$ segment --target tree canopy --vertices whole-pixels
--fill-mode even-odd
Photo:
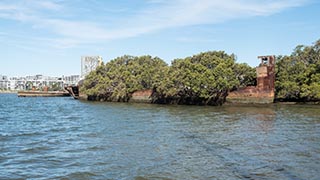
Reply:
[[[243,86],[251,79],[251,72],[254,71],[251,67],[245,64],[239,64],[235,63],[235,55],[229,55],[222,51],[210,51],[182,59],[177,59],[173,61],[166,78],[163,81],[157,89],[160,99],[168,99],[179,104],[199,104],[218,105],[224,102],[229,90]],[[246,69],[249,71],[243,71],[240,69]]]
[[[319,40],[311,46],[306,46],[300,45],[295,48],[293,52],[290,56],[279,56],[277,59],[276,68],[276,80],[275,84],[276,92],[276,98],[281,100],[290,101],[311,101],[320,99],[320,40]]]
[[[91,100],[112,101],[129,101],[134,92],[140,90],[153,90],[152,101],[156,103],[195,104],[202,105],[220,105],[224,102],[228,92],[237,89],[256,84],[256,74],[255,69],[244,63],[237,63],[234,54],[228,54],[223,51],[208,51],[189,57],[173,60],[170,67],[160,58],[147,55],[138,57],[125,55],[114,59],[104,65],[103,64],[89,74],[81,87],[80,91],[88,96]],[[296,47],[291,55],[287,56],[278,56],[276,64],[276,72],[275,93],[277,99],[288,101],[311,101],[320,99],[320,39],[313,46],[304,46],[300,45]]]
[[[130,98],[132,93],[138,90],[151,89],[159,85],[166,73],[168,68],[167,64],[162,60],[158,57],[144,56],[137,57],[125,55],[112,60],[104,65],[99,66],[96,70],[91,72],[85,79],[83,86],[81,88],[81,92],[87,94],[90,98],[95,100],[110,101],[122,101],[127,102]]]
[[[119,57],[99,67],[87,76],[80,91],[86,94],[94,100],[111,101],[128,101],[131,97],[132,93],[138,90],[152,89],[154,92],[153,97],[153,102],[158,103],[198,104],[206,104],[215,105],[223,103],[229,90],[247,86],[254,83],[255,79],[255,70],[246,64],[239,64],[235,62],[235,57],[233,54],[229,55],[222,51],[210,51],[182,59],[175,59],[169,67],[164,61],[157,57],[145,56],[136,57],[132,56],[125,56]]]

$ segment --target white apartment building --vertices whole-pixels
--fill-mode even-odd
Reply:
[[[6,76],[0,75],[0,90],[7,90],[8,88],[9,80],[8,82],[8,77]]]
[[[68,86],[77,85],[80,79],[80,76],[78,75],[71,75],[69,76],[63,76],[63,78],[64,86]]]
[[[72,85],[76,85],[79,81],[80,77],[79,75],[75,75],[58,77],[54,77],[41,75],[39,73],[39,75],[20,77],[10,77],[10,78],[6,76],[0,75],[0,90],[29,90],[34,89],[41,90],[45,87],[49,87],[49,89],[54,90],[62,89],[66,86]]]

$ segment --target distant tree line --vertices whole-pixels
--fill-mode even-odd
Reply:
[[[256,74],[255,69],[244,63],[237,63],[234,54],[228,54],[223,51],[210,51],[181,59],[177,59],[173,60],[170,66],[161,59],[147,55],[138,57],[125,55],[114,59],[107,63],[100,66],[86,77],[81,87],[80,91],[88,96],[90,100],[128,102],[135,91],[151,89],[153,91],[152,98],[152,103],[181,104],[214,105],[220,105],[224,102],[229,91],[256,84]],[[285,101],[307,101],[320,99],[320,39],[312,46],[297,46],[293,53],[289,56],[278,56],[276,66],[276,98]]]

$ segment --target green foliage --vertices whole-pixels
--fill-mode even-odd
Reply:
[[[26,84],[26,90],[32,90],[33,84],[31,81],[27,81]]]
[[[250,67],[248,64],[244,63],[239,63],[241,64],[236,63],[233,69],[237,79],[238,80],[240,84],[237,88],[242,88],[248,86],[252,86],[256,85],[256,72],[255,68]]]
[[[146,56],[137,57],[131,56],[123,56],[110,61],[104,65],[100,66],[89,74],[86,78],[80,90],[82,92],[88,95],[90,99],[108,101],[127,101],[131,98],[131,94],[138,90],[153,89],[153,102],[158,103],[198,104],[218,105],[223,103],[227,94],[231,89],[235,89],[251,85],[255,83],[255,70],[246,64],[239,64],[235,63],[235,57],[233,54],[229,55],[222,51],[212,51],[181,59],[175,59],[170,67],[162,60],[156,57]]]
[[[234,70],[235,64],[234,55],[229,55],[222,51],[213,51],[211,52],[201,53],[197,55],[183,59],[177,59],[173,61],[169,71],[168,76],[157,89],[158,93],[163,97],[175,101],[180,104],[204,104],[217,105],[223,103],[229,90],[240,85],[240,83],[237,78]]]
[[[293,53],[289,56],[278,57],[276,73],[276,80],[275,84],[276,88],[276,97],[279,99],[297,101],[307,101],[316,100],[320,99],[320,39],[312,46],[304,46],[300,45],[296,47]]]
[[[49,88],[50,91],[58,91],[63,89],[61,84],[59,83],[53,83]]]
[[[175,59],[170,67],[162,60],[156,57],[146,56],[135,57],[126,55],[112,60],[104,65],[99,66],[96,70],[91,72],[86,78],[80,90],[94,100],[113,101],[128,101],[131,97],[132,93],[139,90],[145,90],[149,89],[153,90],[153,102],[160,103],[195,104],[221,105],[224,101],[229,91],[256,84],[256,74],[255,69],[243,63],[236,63],[234,54],[229,55],[222,51],[210,51],[182,59]],[[303,101],[320,100],[320,39],[312,46],[297,46],[294,51],[290,56],[280,56],[277,58],[276,71],[276,80],[275,85],[277,98],[285,100]]]
[[[161,78],[165,76],[164,74],[167,70],[168,67],[166,63],[158,57],[144,56],[139,57],[129,56],[126,55],[112,60],[104,65],[99,66],[96,70],[91,72],[86,78],[82,87],[80,91],[92,97],[97,100],[112,101],[122,101],[126,102],[130,99],[131,95],[134,91],[148,89],[152,89],[160,84]]]

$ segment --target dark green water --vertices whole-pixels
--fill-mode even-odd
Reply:
[[[111,103],[94,103],[78,101],[68,97],[64,98],[19,98],[14,94],[0,94],[0,179],[130,179],[142,180],[149,179],[315,179],[320,179],[320,106],[294,105],[244,106],[201,107],[195,106],[170,106],[139,104]]]

